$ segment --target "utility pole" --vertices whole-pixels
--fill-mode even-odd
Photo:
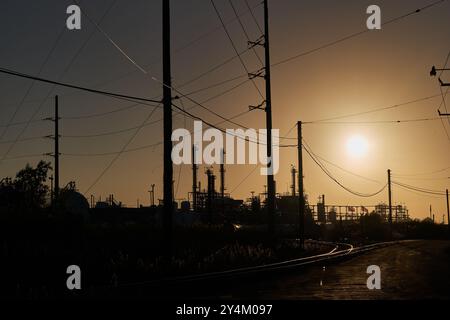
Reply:
[[[222,216],[225,217],[225,169],[224,165],[225,161],[225,152],[223,148],[221,151],[220,176],[221,180],[220,190],[221,194]]]
[[[213,203],[213,199],[215,191],[214,183],[215,177],[213,174],[213,172],[209,167],[206,171],[207,179],[208,183],[207,194],[207,208],[209,224],[212,224],[213,220],[212,217]]]
[[[225,174],[224,161],[224,157],[225,153],[223,149],[221,151],[221,157],[220,170],[221,184],[220,188],[221,194],[222,199],[224,199],[225,189]]]
[[[450,190],[446,189],[446,193],[447,209],[447,223],[449,231],[449,235],[450,233],[450,213],[449,196],[449,191]]]
[[[266,140],[267,148],[267,159],[271,161],[268,163],[273,170],[272,147],[272,118],[271,83],[270,53],[269,28],[268,0],[264,0],[264,20],[265,22],[264,31],[265,67],[266,95],[266,105],[265,109],[266,115],[267,141]],[[275,188],[273,171],[269,171],[267,177],[268,198],[267,198],[268,220],[269,218],[268,229],[270,237],[274,237],[275,233]]]
[[[295,166],[292,165],[291,168],[291,177],[292,181],[291,188],[291,194],[294,198],[295,197],[296,191],[296,184],[295,180],[297,171],[296,170]]]
[[[151,190],[149,191],[150,193],[150,205],[152,208],[155,204],[154,198],[155,192],[154,194],[155,184],[151,184]]]
[[[388,219],[389,223],[391,236],[392,236],[392,201],[391,184],[391,171],[392,170],[388,169],[388,199],[389,211],[389,215]]]
[[[192,147],[192,161],[193,181],[192,187],[193,197],[193,211],[195,212],[197,209],[197,169],[198,169],[195,159],[196,161],[196,148],[194,144]],[[202,190],[198,190],[199,192]]]
[[[58,95],[55,95],[54,117],[45,118],[44,120],[54,121],[54,134],[46,136],[46,137],[54,140],[54,153],[47,153],[44,155],[52,156],[54,159],[54,177],[51,177],[52,191],[51,198],[52,196],[52,206],[55,207],[55,205],[58,201],[59,193],[59,154],[60,156],[59,149],[59,123],[60,117],[59,119],[58,100]]]
[[[173,163],[171,158],[172,146],[171,136],[172,134],[172,107],[171,72],[171,57],[170,10],[170,0],[162,0],[162,9],[163,53],[163,80],[164,128],[164,167],[163,204],[163,213],[164,247],[165,255],[170,258],[172,255],[172,225],[173,203],[173,190],[172,186],[173,176]]]
[[[54,137],[54,160],[55,158],[54,171],[55,175],[54,179],[54,189],[55,187],[54,195],[56,202],[59,200],[59,154],[59,124],[58,95],[55,95],[55,108],[54,123],[55,127],[54,130],[55,130]]]
[[[52,174],[49,179],[50,181],[50,195],[51,205],[53,208],[54,204],[54,186],[53,181],[54,179]]]
[[[298,120],[297,124],[298,134],[298,181],[299,203],[299,237],[302,250],[304,247],[304,242],[305,238],[304,233],[305,232],[304,228],[305,218],[305,200],[304,196],[303,173],[302,140],[302,122]]]
[[[445,71],[450,71],[450,69],[448,68],[437,68],[434,66],[432,66],[432,68],[430,72],[430,76],[435,77],[437,76],[437,71],[441,71],[440,75],[441,74]],[[450,85],[450,83],[445,83],[441,80],[440,76],[438,79],[441,86],[442,87],[449,87]],[[446,117],[450,116],[450,113],[441,113],[439,109],[438,112],[438,113],[440,117]]]

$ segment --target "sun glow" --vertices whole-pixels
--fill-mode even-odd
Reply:
[[[350,137],[347,141],[347,151],[349,156],[357,158],[361,158],[367,155],[369,147],[368,142],[366,138],[360,135],[355,135]]]

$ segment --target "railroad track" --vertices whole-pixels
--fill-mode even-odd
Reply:
[[[154,286],[174,284],[179,284],[185,282],[200,282],[210,280],[215,280],[240,277],[262,273],[282,271],[320,263],[324,263],[346,258],[380,248],[398,243],[398,241],[394,242],[386,242],[356,247],[350,244],[342,243],[335,243],[311,240],[309,242],[332,246],[334,248],[327,253],[280,262],[256,266],[250,267],[239,268],[228,270],[194,275],[174,277],[136,283],[119,284],[119,288],[138,286]]]

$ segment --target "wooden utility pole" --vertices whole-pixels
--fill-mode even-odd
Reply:
[[[51,205],[53,208],[54,202],[54,186],[53,181],[54,179],[52,174],[49,178],[50,182],[50,195]]]
[[[292,165],[291,168],[291,177],[292,181],[291,188],[291,194],[294,198],[295,197],[296,191],[296,173],[297,173],[296,169],[294,165]]]
[[[267,146],[267,158],[271,161],[267,164],[273,169],[272,149],[272,115],[271,92],[271,79],[270,56],[269,27],[268,0],[264,0],[264,21],[265,23],[264,30],[265,65],[266,96],[266,105],[265,109],[266,115],[266,120],[267,138],[266,142]],[[267,179],[267,183],[268,193],[267,198],[268,224],[268,229],[270,237],[274,237],[275,233],[275,188],[273,170],[268,172]]]
[[[54,121],[54,134],[45,137],[54,140],[54,148],[53,152],[47,153],[44,155],[50,156],[54,158],[54,168],[53,166],[54,176],[50,177],[51,182],[51,186],[52,192],[51,191],[52,205],[53,209],[58,202],[59,192],[59,154],[60,156],[59,149],[59,123],[60,117],[59,119],[58,101],[58,97],[59,96],[55,95],[54,114],[54,117],[45,118],[44,120]]]
[[[223,148],[222,147],[221,154],[220,173],[221,184],[220,186],[221,200],[221,204],[222,216],[225,217],[225,152]]]
[[[173,176],[173,165],[171,157],[172,147],[171,134],[172,136],[172,107],[171,72],[171,47],[170,43],[171,39],[170,30],[170,0],[162,0],[162,9],[163,55],[163,85],[164,123],[164,171],[163,178],[164,182],[163,187],[163,216],[164,242],[164,252],[167,258],[172,256],[172,226],[173,204],[173,190],[172,186]]]
[[[155,188],[155,184],[151,184],[150,197],[150,205],[152,208],[155,204],[155,194],[154,192]]]
[[[59,197],[59,144],[59,116],[58,95],[55,95],[55,101],[54,130],[55,130],[54,137],[54,157],[55,161],[54,166],[54,189],[55,187],[54,194],[54,198],[57,204]]]
[[[194,144],[192,147],[192,170],[193,174],[192,178],[193,178],[192,184],[193,200],[193,211],[195,212],[197,209],[197,184],[197,170],[198,168],[196,162],[196,147]],[[202,190],[198,190],[199,192]]]
[[[389,223],[391,236],[392,236],[392,202],[391,183],[391,171],[392,170],[388,169],[388,196],[389,214],[388,219]]]
[[[450,190],[446,189],[446,194],[447,210],[447,223],[449,231],[449,235],[450,233],[450,213],[449,196],[449,191]]]
[[[304,232],[305,232],[304,228],[305,218],[305,200],[304,196],[303,173],[302,140],[302,122],[298,120],[297,124],[298,134],[298,182],[299,204],[299,236],[301,248],[304,248],[304,243],[305,237]]]

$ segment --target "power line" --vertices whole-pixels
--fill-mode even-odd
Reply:
[[[248,0],[245,0],[245,5],[246,3],[247,8],[249,11],[253,20],[255,23],[260,33],[261,34],[265,33],[264,32],[261,27],[253,12],[253,10],[250,6],[248,2]],[[260,4],[262,3],[261,1]]]
[[[146,123],[143,125],[135,126],[119,130],[116,130],[98,133],[81,135],[67,135],[63,134],[62,137],[65,138],[93,138],[107,136],[115,135],[128,132],[131,131],[148,126],[161,122],[161,118],[157,120]]]
[[[394,184],[398,187],[408,192],[421,196],[429,198],[434,198],[438,199],[442,198],[442,196],[438,196],[426,193],[419,192],[406,188],[402,186]]]
[[[236,53],[236,54],[229,58],[214,66],[200,74],[193,78],[185,82],[184,82],[177,86],[178,88],[182,88],[198,80],[215,71],[226,65],[250,50],[251,49],[247,48],[246,49]],[[248,73],[238,76],[241,77],[248,77]]]
[[[218,11],[213,1],[211,1],[212,4],[219,18],[228,37],[234,48],[237,55],[243,64],[243,65],[247,72],[248,70],[243,62],[242,58],[241,58],[239,53],[236,49],[230,35],[229,35],[228,31],[225,26],[219,12]],[[117,44],[113,41],[111,37],[107,36],[107,34],[98,26],[97,26],[107,38],[110,41],[114,44],[117,49]],[[227,119],[216,113],[211,111],[211,110],[207,108],[205,109],[209,111],[223,119]],[[126,58],[128,56],[120,47],[118,48],[121,53],[125,54]],[[199,104],[191,99],[190,100],[198,105],[199,105]],[[152,77],[153,80],[157,80],[156,78]],[[241,126],[242,125],[234,123],[237,125]],[[201,107],[205,108],[205,107],[200,105]],[[144,70],[145,72],[143,73],[148,73]],[[254,85],[256,84],[252,81]],[[173,88],[171,88],[175,90],[177,89]],[[139,68],[142,69],[142,67]],[[158,82],[160,82],[159,79]],[[185,96],[187,95],[182,95]]]
[[[162,145],[162,141],[157,143],[144,145],[139,147],[126,149],[118,151],[107,152],[101,153],[66,153],[64,152],[60,154],[64,156],[77,157],[100,157],[114,155],[139,151],[147,149],[156,147],[160,145]]]
[[[61,117],[62,120],[79,120],[100,117],[136,108],[142,106],[156,106],[153,104],[147,104],[142,102],[140,103],[134,103],[131,105],[123,107],[117,109],[104,112],[90,114],[86,115],[65,117]],[[241,76],[230,78],[208,86],[185,94],[188,96],[222,85],[226,83],[234,81],[238,79],[243,78],[242,74]],[[237,85],[218,94],[213,96],[202,102],[203,103],[209,102],[209,101],[219,97],[227,93],[228,93],[244,84],[246,82],[251,81],[248,79],[244,82],[242,82]],[[132,101],[130,98],[130,100],[126,99],[126,101]],[[161,119],[155,122],[163,121]],[[14,124],[23,124],[19,122]],[[153,98],[157,98],[160,96],[158,96]]]
[[[159,105],[162,101],[152,99],[144,98],[122,94],[99,90],[89,88],[62,82],[52,80],[44,78],[38,77],[8,69],[0,67],[0,73],[9,74],[18,77],[30,79],[52,84],[64,87],[74,88],[75,89],[103,95],[123,100],[124,99],[128,99],[146,102],[154,103]]]
[[[143,101],[138,104],[143,104],[154,107],[159,107],[159,104],[157,105],[142,102],[155,102],[160,103],[159,101],[146,98],[143,98],[110,92],[102,91],[74,85],[33,76],[11,70],[0,68],[0,72],[2,72],[16,76],[35,79],[35,80],[74,88],[81,90],[113,97],[121,100],[126,99],[127,101],[134,100]],[[77,119],[83,119],[101,116],[129,109],[138,105],[133,103],[133,105],[111,111],[90,115],[74,117],[64,117],[64,119],[74,120]],[[182,96],[199,106],[219,117],[238,126],[246,127],[238,123],[234,122],[230,119],[226,118],[204,106],[202,103],[199,103],[185,95]],[[74,136],[65,136],[70,138],[81,137],[88,137],[101,136],[119,133],[137,129],[137,126],[132,128],[99,134],[80,136],[82,135]],[[237,85],[225,91],[207,99],[203,103],[208,102],[225,94],[237,88],[246,82],[242,82]],[[152,124],[161,121],[160,119],[156,121],[152,122]],[[25,125],[27,122],[23,122]],[[21,122],[16,124],[22,124]],[[244,112],[248,113],[249,111]]]
[[[247,78],[245,82],[251,81],[245,76],[247,75],[242,75],[237,76],[224,80],[222,80],[213,84],[207,86],[199,89],[194,90],[185,94],[188,96],[190,96],[197,93],[214,88],[234,81],[245,77],[246,78]],[[178,88],[184,87],[182,86],[178,86]]]
[[[130,149],[127,149],[123,151],[117,151],[98,153],[61,153],[65,156],[80,157],[98,157],[102,156],[115,155],[121,153],[125,153],[132,152],[155,147],[164,143],[161,141],[156,143]],[[73,136],[63,135],[62,138],[86,138],[99,136],[117,134],[123,132],[122,131],[117,131],[94,135],[78,136]],[[156,120],[153,122],[148,122],[144,125],[131,128],[124,130],[129,131],[143,127],[147,125],[155,122],[159,122],[161,120]],[[250,111],[246,111],[238,114],[230,118],[232,119],[237,118]],[[215,124],[215,126],[220,125],[226,121],[222,121]]]
[[[232,194],[235,191],[253,174],[258,168],[260,166],[255,166],[238,184],[232,189],[230,193]],[[297,127],[297,124],[296,124],[291,128],[289,129],[285,135],[285,136],[289,135],[292,130]]]
[[[78,135],[63,135],[63,137],[68,138],[88,138],[106,136],[118,134],[126,132],[131,131],[140,127],[141,126],[136,126],[128,128],[117,130],[94,134]],[[211,97],[206,100],[202,102],[202,104],[210,101],[230,92],[243,84],[241,83],[236,86],[229,89],[212,97]],[[229,118],[224,118],[224,122],[228,122],[232,121],[232,120],[250,112],[248,109],[244,112],[240,113],[236,116]],[[160,118],[160,119],[147,123],[143,126],[149,126],[160,122],[164,119]],[[196,107],[195,106],[186,109],[189,110],[193,109]],[[186,115],[185,113],[179,112],[178,114]],[[103,115],[104,113],[100,114]],[[114,112],[116,111],[111,111]],[[85,118],[88,116],[84,117]]]
[[[122,148],[120,152],[115,155],[115,156],[100,174],[92,183],[87,189],[85,193],[86,194],[94,187],[119,158],[121,154],[125,152],[128,145],[132,142],[139,132],[141,128],[138,128],[131,136]],[[157,108],[155,106],[153,109],[142,123],[142,126],[152,117]]]
[[[174,50],[173,54],[177,54],[204,38],[217,31],[222,29],[222,25],[219,25],[215,28],[207,32],[186,44]],[[195,81],[196,81],[210,73],[225,65],[235,59],[238,56],[234,56],[206,71],[199,76],[186,82],[179,86],[179,88],[183,87]],[[93,85],[93,87],[101,86],[105,86],[107,84],[130,75],[137,71],[132,71],[124,74],[112,80],[104,81],[100,83]],[[249,7],[247,11],[239,15],[239,18],[247,14],[252,8]],[[29,100],[25,102],[41,102],[46,100],[37,99],[35,100]],[[236,17],[226,22],[227,25],[235,21]],[[262,5],[262,3],[257,3],[253,8],[253,9],[258,7]],[[248,47],[247,49],[241,52],[241,55],[250,50]],[[144,66],[148,67],[156,63],[156,61]],[[245,74],[239,77],[246,77],[247,75]],[[59,96],[66,96],[70,94],[64,94]]]
[[[224,129],[219,127],[216,125],[210,123],[199,116],[193,114],[181,108],[173,103],[172,102],[172,106],[189,116],[190,118],[201,121],[210,127],[218,130],[227,135],[233,136],[243,140],[258,144],[259,145],[265,145],[263,146],[267,145],[259,141],[255,141],[251,139],[247,139],[244,137],[238,136],[240,135],[233,134]],[[278,147],[283,148],[297,147],[297,145],[277,145]],[[231,119],[224,118],[224,121],[228,122],[232,122]],[[242,112],[241,114],[242,114],[250,112],[249,110]]]
[[[420,176],[426,175],[430,175],[438,173],[444,172],[450,169],[450,167],[445,167],[447,168],[439,169],[434,171],[422,173],[406,174],[395,174],[395,176],[402,177]]]
[[[299,58],[316,52],[323,49],[333,46],[371,31],[372,30],[366,29],[360,31],[328,43],[313,49],[292,56],[279,61],[273,64],[272,66],[277,66],[295,60]],[[385,26],[406,18],[413,15],[418,14],[430,8],[447,1],[448,0],[439,0],[428,5],[409,12],[400,16],[394,18],[383,23],[382,22],[382,26]]]
[[[20,139],[14,140],[10,140],[0,141],[0,144],[5,144],[21,142],[30,141],[46,138],[47,137],[41,136],[34,136],[32,137],[28,137]]]
[[[111,155],[115,154],[116,155],[110,162],[107,166],[101,173],[94,181],[86,191],[85,194],[89,192],[107,172],[117,160],[123,152],[130,152],[144,149],[157,146],[163,143],[161,142],[154,144],[140,147],[132,149],[126,149],[131,142],[139,132],[140,128],[139,127],[136,131],[120,151],[116,152],[105,153],[97,154],[77,154],[65,153],[62,155],[71,156],[100,156]],[[232,134],[223,129],[220,128],[205,121],[199,117],[192,114],[180,107],[172,103],[173,106],[181,111],[190,117],[201,120],[206,124],[211,127],[215,128],[227,134],[232,135]],[[142,126],[150,119],[156,109],[156,106],[143,123]],[[280,145],[279,147],[292,147],[290,146],[284,146]],[[233,135],[239,138],[244,139],[237,135]],[[259,143],[258,141],[254,143]]]
[[[2,158],[2,162],[4,159],[5,161],[10,160],[15,160],[27,158],[34,158],[41,157],[41,158],[47,155],[48,154],[44,154],[40,153],[42,154],[30,154],[15,156],[11,157],[7,157],[3,159]]]
[[[448,93],[449,89],[450,88],[447,88],[445,94],[443,92],[442,87],[443,86],[439,85],[440,92],[442,97],[442,100],[438,109],[439,111],[443,104],[446,114],[448,114],[448,111],[446,101],[446,97]],[[440,117],[441,123],[443,127],[449,141],[450,141],[450,135],[446,127],[442,118],[443,117]],[[442,68],[443,69],[445,69],[449,60],[450,56],[450,50],[447,55],[446,59]],[[444,71],[442,69],[439,75],[439,80],[442,75]],[[450,125],[450,117],[447,117],[447,121]]]
[[[210,0],[211,3],[215,11],[217,16],[220,21],[227,36],[236,54],[237,54],[240,61],[247,74],[249,74],[250,73],[242,58],[239,54],[239,52],[222,18],[220,13],[217,8],[214,2],[214,0]],[[261,97],[262,98],[264,99],[264,96],[259,88],[256,84],[252,78],[252,82],[255,88]]]
[[[312,121],[306,122],[303,123],[308,124],[330,121],[335,120],[336,120],[358,116],[377,112],[387,110],[398,108],[403,106],[412,104],[432,99],[440,96],[440,94],[436,94],[434,95],[428,96],[408,101],[388,106],[355,113],[345,114],[344,115],[327,118]]]
[[[144,69],[133,59],[123,50],[121,48],[101,27],[93,20],[87,12],[86,10],[81,10],[82,12],[88,19],[96,28],[99,32],[103,34],[116,49],[121,52],[123,56],[124,56],[134,65],[144,73],[146,74],[148,72]],[[73,0],[77,5],[81,8],[80,4],[76,1],[78,0]]]
[[[31,124],[32,123],[42,122],[42,119],[38,119],[40,120],[28,121],[24,121],[11,123],[8,125],[9,124],[1,125],[0,124],[0,128],[3,128],[8,127],[21,125],[29,123]]]
[[[421,122],[436,121],[442,119],[439,117],[436,117],[432,118],[422,118],[418,119],[396,120],[391,120],[369,121],[360,121],[338,122],[332,121],[316,122],[308,122],[305,124],[309,124],[330,125],[349,125],[353,124],[357,125],[364,124],[395,124],[412,123]]]
[[[418,180],[427,181],[432,181],[443,180],[447,180],[450,178],[448,177],[440,177],[428,178],[418,177],[420,178],[414,177],[403,177],[395,175],[393,175],[393,177],[402,179],[407,180],[420,181]]]
[[[307,153],[310,157],[327,176],[338,185],[345,190],[350,193],[356,196],[361,197],[372,197],[377,195],[383,191],[386,188],[387,184],[386,184],[379,190],[371,194],[366,194],[355,191],[347,187],[340,182],[334,177],[332,175],[320,161],[320,160],[316,158],[306,145],[303,145],[303,147]]]
[[[436,190],[427,189],[419,187],[417,187],[409,185],[395,181],[393,181],[394,184],[410,190],[427,194],[429,194],[443,196],[445,195],[445,192],[440,191]]]
[[[311,149],[306,141],[303,138],[303,141],[313,155],[317,158],[341,170],[342,171],[354,176],[365,180],[368,181],[380,184],[380,181],[370,178],[357,174],[342,167],[322,157],[311,151]]]
[[[172,86],[170,86],[153,76],[148,75],[150,74],[145,70],[135,61],[116,43],[114,41],[106,32],[101,29],[99,25],[96,24],[96,26],[107,39],[109,41],[114,45],[119,52],[123,55],[134,65],[145,74],[151,77],[152,80],[157,82],[163,85],[163,87],[168,87],[174,91],[182,97],[185,98],[199,106],[224,120],[228,120],[228,119],[215,112],[208,108],[204,106],[200,103],[182,93],[177,89]],[[229,35],[223,20],[222,19],[213,2],[213,0],[211,0],[213,5],[226,33]],[[241,57],[240,57],[239,53],[233,43],[231,37],[228,37],[232,43],[236,53],[241,61],[243,62]],[[178,107],[176,108],[185,113],[188,112]],[[260,92],[255,83],[252,81],[255,86],[258,90]],[[243,64],[245,69],[247,70],[245,64]],[[235,123],[231,122],[239,126],[240,124]],[[88,16],[92,23],[94,23]],[[199,118],[206,123],[203,119]]]
[[[40,103],[26,124],[19,133],[16,137],[16,140],[20,139],[20,138],[24,133],[29,126],[30,123],[38,113],[39,113],[43,106],[45,101],[49,98],[56,84],[53,84],[45,99]],[[69,63],[63,71],[61,75],[59,76],[58,80],[63,78],[63,77],[68,71],[92,37],[94,33],[93,31],[81,46],[72,57]],[[100,22],[105,18],[110,10],[116,2],[118,0],[113,0],[110,4],[108,8],[101,17]],[[14,147],[16,143],[12,143],[9,147],[6,152],[2,157],[2,159],[6,157]]]
[[[260,167],[256,165],[240,182],[232,189],[230,193],[232,194],[235,191],[251,176],[251,175]]]
[[[9,127],[12,125],[12,122],[23,105],[26,99],[30,93],[33,87],[34,87],[35,81],[33,81],[30,85],[19,103],[16,107],[12,115],[9,120],[5,126],[1,126],[5,128],[0,135],[0,140],[2,140]],[[38,71],[37,75],[39,76],[50,59],[53,53],[56,49],[58,45],[64,34],[66,28],[64,26],[58,35],[55,41],[50,50],[47,54],[45,58]]]
[[[177,53],[185,49],[195,43],[205,38],[211,34],[216,32],[222,29],[222,26],[223,25],[219,24],[211,30],[191,41],[186,45],[174,50],[174,53]],[[250,7],[247,2],[247,10],[236,17],[232,18],[224,23],[227,25],[237,20],[239,18],[244,16],[248,13],[250,13],[253,17],[253,12],[252,10],[262,5],[262,2],[259,2],[259,3],[252,7]]]
[[[235,7],[232,0],[229,0],[230,6],[231,6],[234,13],[238,20],[240,26],[248,42],[251,42],[251,40],[243,24],[242,20],[241,20]],[[256,50],[255,47],[252,46],[252,50],[263,68],[264,64],[262,60]]]
[[[108,115],[125,111],[146,105],[147,104],[138,103],[134,103],[134,104],[123,107],[108,111],[99,113],[95,113],[91,114],[76,116],[71,116],[61,117],[62,120],[81,120],[99,117],[102,117]]]

